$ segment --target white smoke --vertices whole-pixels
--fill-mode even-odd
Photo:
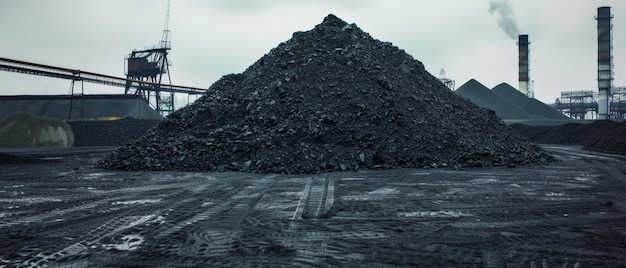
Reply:
[[[492,14],[497,13],[498,17],[498,24],[500,28],[504,30],[507,35],[513,39],[516,39],[520,32],[517,25],[513,8],[509,0],[490,0],[490,5],[489,12]]]

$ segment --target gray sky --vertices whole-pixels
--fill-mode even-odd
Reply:
[[[437,77],[441,68],[445,68],[448,78],[456,80],[457,87],[473,78],[491,88],[504,81],[517,88],[517,42],[498,26],[498,13],[490,12],[490,0],[263,0],[172,0],[170,19],[172,49],[170,53],[172,84],[207,88],[224,74],[243,72],[250,65],[280,43],[291,38],[293,32],[310,30],[331,12],[349,23],[355,23],[374,38],[392,43],[424,63],[428,71]],[[159,44],[164,26],[166,0],[0,0],[0,57],[22,60],[124,77],[124,58],[134,49],[142,49]],[[521,33],[529,35],[531,72],[536,99],[552,104],[562,91],[579,90],[597,90],[596,45],[597,37],[595,15],[599,6],[612,6],[614,44],[615,86],[626,86],[626,1],[608,0],[512,0],[512,14]],[[0,71],[0,95],[31,94],[68,94],[70,81]],[[122,93],[124,89],[85,84],[85,94]]]

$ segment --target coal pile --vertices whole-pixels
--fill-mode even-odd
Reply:
[[[474,79],[470,80],[458,88],[455,92],[476,104],[484,108],[492,110],[503,120],[526,121],[536,121],[540,123],[543,120],[547,122],[565,122],[571,119],[553,108],[536,99],[528,97],[513,87],[506,83],[502,83],[490,90],[479,82]]]
[[[502,120],[518,119],[516,120],[525,119],[529,119],[531,118],[530,114],[508,100],[495,93],[479,82],[474,79],[470,79],[470,80],[458,88],[455,92],[481,107],[493,110]]]
[[[124,118],[119,120],[101,121],[69,121],[68,123],[71,127],[74,134],[74,141],[73,146],[120,146],[125,145],[132,141],[136,140],[142,136],[151,128],[157,124],[162,120],[150,119],[144,119]]]
[[[421,63],[390,43],[376,40],[353,24],[348,24],[333,15],[328,15],[323,22],[310,31],[294,33],[291,39],[280,44],[241,73],[226,75],[212,85],[205,95],[192,104],[173,113],[138,140],[113,152],[97,164],[99,168],[131,170],[240,171],[266,173],[312,173],[361,169],[450,167],[511,166],[552,161],[553,157],[504,124],[494,113],[477,106],[451,91],[426,71]]]
[[[626,122],[618,122],[606,120],[599,120],[588,124],[576,123],[571,123],[555,126],[532,126],[521,124],[512,124],[511,127],[535,143],[546,144],[575,145],[581,145],[584,149],[594,151],[616,154],[626,155]]]
[[[557,110],[542,102],[534,98],[530,98],[525,95],[510,85],[506,83],[502,83],[490,90],[497,95],[505,99],[519,107],[526,112],[533,116],[545,119],[558,120],[569,120],[570,118],[566,116]]]

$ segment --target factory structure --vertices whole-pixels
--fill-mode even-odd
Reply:
[[[561,92],[561,96],[555,103],[555,108],[572,118],[577,119],[598,119],[602,120],[611,119],[626,119],[626,87],[617,87],[613,86],[614,74],[613,51],[613,25],[612,20],[613,16],[610,7],[599,7],[595,18],[597,21],[597,74],[598,90],[568,91]]]
[[[125,77],[121,77],[81,70],[5,58],[0,58],[0,71],[5,71],[61,79],[70,80],[70,92],[66,95],[36,95],[0,96],[0,119],[14,112],[28,112],[34,115],[52,117],[70,121],[77,120],[114,120],[129,117],[140,119],[161,119],[176,110],[174,103],[174,93],[198,96],[205,93],[206,89],[172,84],[169,72],[170,62],[167,57],[171,47],[169,24],[170,3],[168,0],[165,23],[162,38],[159,44],[151,48],[143,50],[133,50],[125,60]],[[104,95],[84,94],[84,82],[116,87],[124,88],[124,94],[108,94]]]
[[[503,84],[490,90],[497,94],[489,93],[486,87],[473,79],[461,86],[456,92],[472,101],[479,106],[493,110],[504,120],[520,122],[535,119],[543,119],[563,121],[564,118],[585,120],[592,119],[604,120],[613,119],[626,119],[626,87],[615,87],[613,83],[614,77],[613,48],[613,28],[611,7],[598,7],[595,18],[597,22],[597,90],[563,91],[551,107],[560,113],[558,115],[544,109],[549,105],[538,105],[539,101],[534,98],[533,80],[530,75],[530,43],[529,35],[525,34],[518,35],[518,86],[517,90],[520,94],[510,93],[511,85],[505,84],[509,94],[502,94]],[[445,77],[445,73],[442,68],[439,79],[443,84],[454,90],[453,81]],[[500,88],[500,92],[496,92],[496,88]],[[528,103],[533,103],[532,108]]]

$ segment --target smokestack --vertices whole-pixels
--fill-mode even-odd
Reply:
[[[609,98],[613,84],[612,53],[612,17],[610,7],[599,7],[596,18],[597,22],[598,40],[598,88],[599,92],[598,97],[598,119],[610,119],[610,102]]]
[[[529,89],[529,83],[530,79],[529,74],[529,44],[530,44],[529,40],[528,35],[520,35],[518,36],[519,60],[519,70],[518,74],[519,86],[519,91],[525,95],[529,97],[533,97]]]

